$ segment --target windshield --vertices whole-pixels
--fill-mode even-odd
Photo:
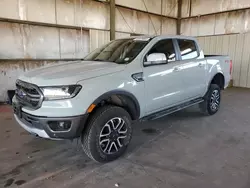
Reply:
[[[130,38],[131,39],[120,39],[112,41],[102,47],[95,50],[85,57],[84,60],[95,61],[103,61],[112,62],[120,64],[126,64],[131,62],[141,51],[148,43],[150,39],[144,40],[146,39],[142,40]]]

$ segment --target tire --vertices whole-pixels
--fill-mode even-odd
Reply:
[[[95,161],[103,163],[115,160],[124,154],[131,139],[132,135],[132,131],[131,118],[128,112],[122,108],[115,106],[108,105],[99,108],[95,112],[90,118],[86,128],[83,132],[81,137],[81,141],[83,149],[87,156]]]
[[[215,84],[211,84],[205,96],[204,97],[204,102],[200,104],[200,107],[201,111],[207,115],[211,115],[215,114],[219,110],[221,99],[221,90],[219,86]]]

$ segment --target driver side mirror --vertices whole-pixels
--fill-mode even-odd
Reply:
[[[165,64],[167,63],[167,59],[165,54],[163,53],[153,53],[149,55],[148,55],[146,59],[146,63],[145,61],[144,63],[145,66],[157,65],[161,64]]]

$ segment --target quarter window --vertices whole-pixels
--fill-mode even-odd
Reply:
[[[198,53],[195,42],[192,40],[179,39],[177,40],[179,45],[179,46],[182,59],[182,60],[186,60],[191,59],[198,57]]]

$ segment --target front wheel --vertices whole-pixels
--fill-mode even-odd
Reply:
[[[203,112],[208,115],[212,115],[216,113],[219,109],[221,100],[221,91],[219,86],[215,84],[211,84],[209,88],[209,89],[204,97],[204,102],[200,104],[200,107]]]
[[[83,149],[88,156],[92,159],[98,162],[108,162],[116,159],[122,155],[125,151],[127,147],[130,142],[132,135],[132,131],[131,120],[130,116],[127,111],[120,107],[108,105],[109,106],[104,106],[99,108],[92,116],[87,126],[82,135],[81,140]]]

